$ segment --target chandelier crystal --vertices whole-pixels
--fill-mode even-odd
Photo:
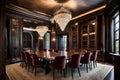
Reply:
[[[55,22],[58,24],[62,32],[63,30],[64,32],[64,30],[66,27],[69,21],[71,20],[72,16],[71,12],[67,9],[63,7],[62,7],[57,11],[55,12],[54,17]]]
[[[48,31],[48,27],[46,26],[37,26],[35,30],[37,31],[39,35],[43,37],[46,32]]]

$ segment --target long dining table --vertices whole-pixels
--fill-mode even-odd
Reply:
[[[41,59],[43,64],[44,62],[45,66],[45,74],[48,74],[51,70],[49,67],[49,66],[52,62],[53,60],[54,62],[55,57],[58,56],[65,56],[66,57],[66,61],[70,61],[69,60],[73,54],[78,54],[83,55],[86,53],[84,52],[78,52],[72,51],[68,52],[64,51],[55,52],[45,51],[40,51],[32,52],[31,50],[30,54],[36,54],[37,56],[40,60],[41,62]]]

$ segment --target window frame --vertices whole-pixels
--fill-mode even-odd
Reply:
[[[120,35],[119,35],[117,39],[116,38],[116,33],[118,32],[120,34],[120,18],[119,12],[117,12],[112,16],[112,20],[110,21],[112,21],[111,28],[111,34],[112,38],[111,36],[112,40],[111,38],[112,42],[111,40],[112,44],[112,46],[111,44],[112,48],[112,52],[119,53],[120,49]],[[116,50],[117,48],[116,47],[116,42],[119,41],[119,45],[118,43],[119,47],[117,52]],[[117,23],[119,28],[117,30],[116,27]],[[117,22],[115,21],[118,16],[118,21]]]

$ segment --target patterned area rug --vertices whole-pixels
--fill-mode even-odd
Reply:
[[[37,69],[37,74],[35,77],[34,75],[31,71],[31,69],[28,73],[27,69],[21,67],[20,64],[21,63],[14,63],[16,64],[11,64],[6,66],[6,72],[10,80],[53,80],[52,71],[48,74],[46,76],[44,69],[40,68]],[[95,68],[94,68],[87,73],[85,68],[84,67],[83,65],[82,67],[80,66],[81,73],[81,77],[80,78],[77,70],[77,69],[75,70],[74,75],[74,80],[104,80],[104,79],[107,75],[114,67],[110,65],[103,64],[97,63],[98,66]],[[55,79],[58,80],[72,80],[70,69],[68,68],[66,77],[64,77],[64,75],[57,71],[54,73],[56,73],[55,75]]]

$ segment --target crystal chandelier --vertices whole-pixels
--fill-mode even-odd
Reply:
[[[72,16],[71,12],[67,9],[66,9],[63,7],[62,7],[57,11],[55,12],[54,17],[55,22],[58,24],[61,30],[61,31],[65,31],[64,30],[66,27],[69,21],[71,20]]]
[[[39,35],[43,37],[46,32],[48,31],[48,27],[46,26],[37,26],[35,30],[37,31]]]

